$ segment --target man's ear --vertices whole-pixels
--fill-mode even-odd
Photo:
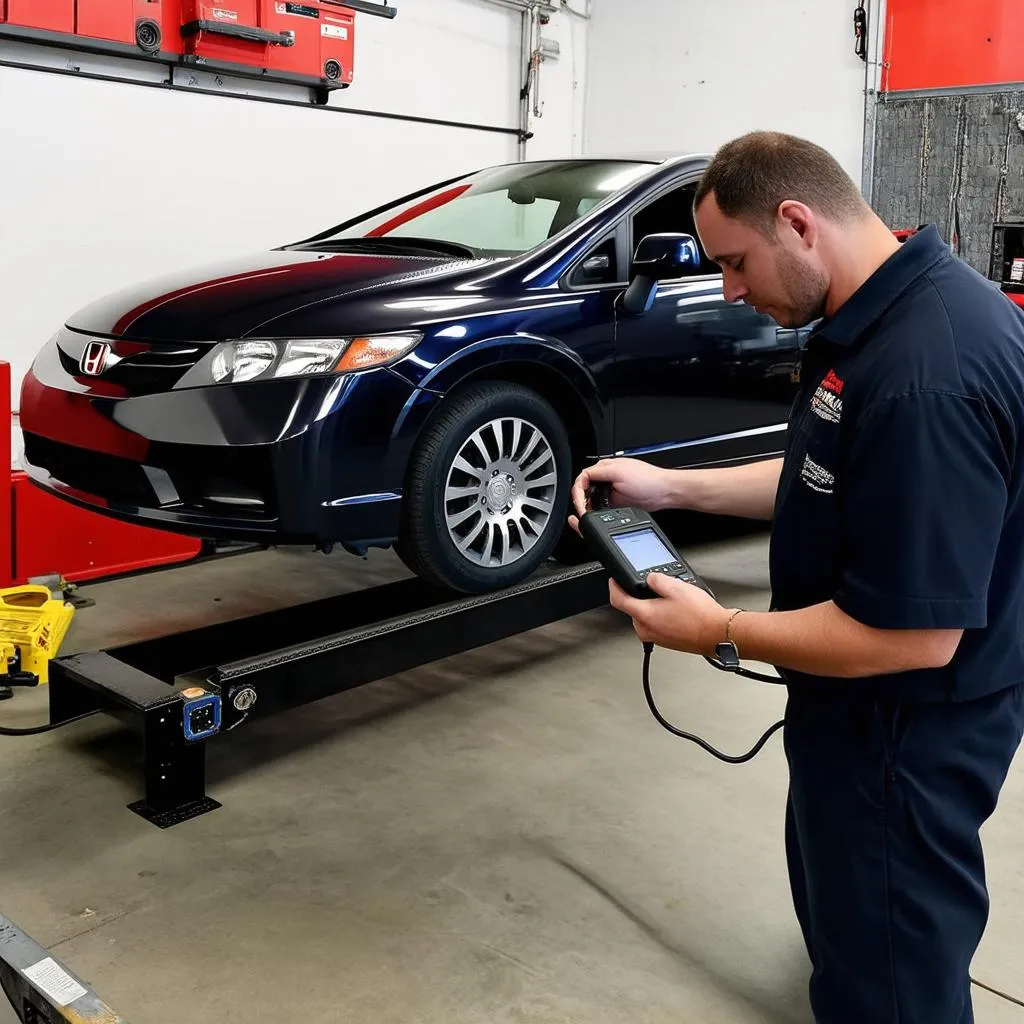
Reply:
[[[809,249],[814,247],[818,240],[819,234],[819,227],[816,216],[810,208],[804,204],[797,201],[787,200],[780,204],[777,211],[778,229],[783,237],[790,232],[796,235],[802,247]]]

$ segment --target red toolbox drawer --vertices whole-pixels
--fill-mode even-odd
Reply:
[[[222,3],[208,0],[184,0],[182,7],[182,35],[185,54],[213,61],[225,61],[260,68],[267,68],[270,48],[289,47],[294,43],[294,37],[278,32],[271,32],[262,24],[259,16],[261,0],[226,0]]]
[[[75,17],[74,8],[74,0],[5,0],[0,0],[0,22],[6,22],[13,25],[69,34],[73,34]]]
[[[162,20],[161,0],[77,0],[75,31],[78,35],[99,38],[137,46],[144,52],[157,53],[161,48]]]

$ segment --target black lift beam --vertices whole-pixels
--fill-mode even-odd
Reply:
[[[205,744],[253,719],[302,705],[597,608],[608,602],[607,573],[597,562],[575,567],[546,568],[518,586],[490,594],[456,599],[414,578],[139,643],[54,660],[50,667],[50,719],[54,724],[97,710],[129,722],[142,736],[144,796],[129,808],[164,829],[221,806],[206,795]]]

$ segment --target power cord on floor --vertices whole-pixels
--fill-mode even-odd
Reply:
[[[94,710],[65,720],[60,722],[21,729],[0,726],[0,736],[31,736],[46,733],[92,717],[100,712]]]
[[[653,697],[650,678],[650,665],[654,644],[650,642],[644,642],[643,680],[644,692],[651,712],[660,725],[674,735],[694,743],[713,756],[727,764],[740,764],[748,762],[757,756],[774,733],[784,726],[784,721],[780,721],[767,730],[751,750],[744,754],[733,756],[722,753],[698,736],[678,729],[666,720],[659,711]],[[709,658],[705,658],[712,666],[722,671],[727,671],[768,683],[783,684],[782,678],[763,675],[747,671],[736,666],[726,666]]]

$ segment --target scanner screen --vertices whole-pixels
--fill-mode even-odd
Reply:
[[[635,570],[640,571],[673,563],[678,559],[666,547],[653,530],[646,529],[612,536],[615,542]]]

